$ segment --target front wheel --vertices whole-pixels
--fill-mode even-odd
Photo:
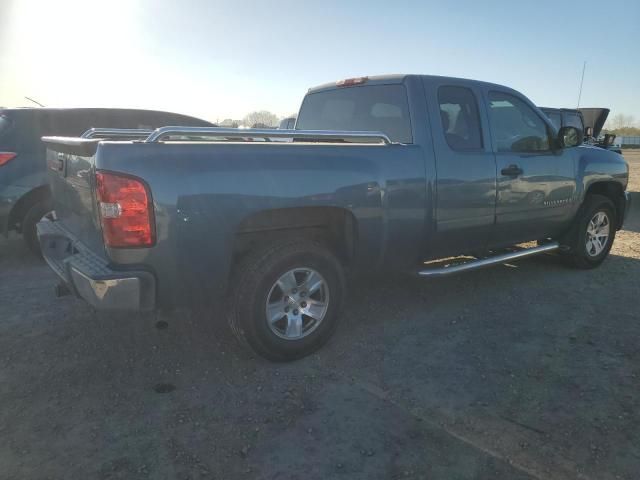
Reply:
[[[607,256],[613,244],[616,232],[616,211],[612,202],[606,197],[599,195],[591,195],[586,198],[585,203],[576,219],[569,244],[570,249],[569,258],[574,266],[585,269],[595,268],[601,264]]]
[[[345,288],[345,281],[342,266],[335,256],[319,243],[302,239],[267,246],[249,254],[236,268],[230,302],[229,323],[237,338],[261,356],[274,361],[290,361],[309,355],[326,343],[337,327]]]

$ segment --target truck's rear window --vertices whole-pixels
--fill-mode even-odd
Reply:
[[[356,87],[340,88],[308,94],[302,104],[295,129],[312,130],[378,131],[388,135],[393,142],[412,143],[412,136],[406,89],[403,85],[370,85]]]

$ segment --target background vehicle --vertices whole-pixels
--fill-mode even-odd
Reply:
[[[14,229],[23,235],[27,244],[36,253],[40,252],[36,236],[35,225],[43,215],[51,210],[51,196],[46,174],[45,147],[41,140],[41,136],[48,135],[79,136],[91,127],[105,127],[131,129],[154,129],[158,127],[173,124],[199,126],[214,126],[209,122],[188,116],[160,111],[125,109],[81,108],[57,109],[52,108],[22,108],[18,109],[0,109],[0,233],[5,234]]]
[[[283,119],[280,123],[278,128],[281,129],[289,130],[295,128],[296,118],[297,117],[288,117]]]
[[[585,124],[582,113],[576,109],[561,108],[539,107],[547,116],[553,125],[558,130],[564,126],[572,126],[584,132],[585,128]]]
[[[444,275],[553,250],[562,250],[577,267],[594,268],[606,257],[627,210],[628,166],[620,155],[606,150],[581,147],[582,131],[565,126],[557,133],[545,115],[520,93],[500,85],[445,77],[398,75],[351,79],[310,89],[301,106],[296,126],[299,131],[174,128],[159,129],[142,142],[105,141],[97,139],[47,138],[49,171],[58,220],[38,223],[38,231],[45,258],[70,289],[97,307],[147,310],[208,303],[217,294],[226,294],[226,314],[237,337],[267,359],[288,360],[307,355],[327,341],[336,328],[345,294],[346,273],[386,270],[410,272],[423,276]],[[167,142],[174,135],[208,135],[212,138],[291,136],[294,142]],[[440,268],[423,262],[463,254],[473,254],[477,259]],[[522,249],[513,246],[534,239],[540,245]]]
[[[588,136],[588,143],[603,148],[614,151],[620,154],[622,153],[619,146],[614,145],[616,135],[610,134],[601,135],[602,130],[608,117],[610,110],[605,108],[579,108],[580,111],[583,117],[585,128],[591,128],[591,135]]]
[[[605,108],[583,108],[577,109],[555,108],[541,107],[541,109],[551,121],[556,129],[567,126],[572,126],[577,128],[584,132],[585,138],[585,143],[614,151],[621,154],[621,151],[619,147],[614,146],[615,135],[608,134],[601,137],[600,134],[608,116],[610,110]]]

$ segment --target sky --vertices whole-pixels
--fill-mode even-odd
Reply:
[[[248,112],[265,109],[283,117],[296,112],[308,87],[349,77],[394,73],[417,73],[464,77],[494,82],[518,89],[538,105],[576,108],[583,62],[587,61],[581,106],[608,106],[615,113],[633,115],[640,122],[640,4],[637,0],[604,2],[591,0],[459,1],[311,1],[133,0],[0,0],[0,106],[34,106],[23,97],[28,96],[48,106],[65,107],[75,106],[149,108],[189,114],[213,121],[243,118]]]

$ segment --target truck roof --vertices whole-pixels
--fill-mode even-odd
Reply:
[[[457,82],[465,82],[476,84],[480,84],[491,87],[498,87],[505,90],[512,90],[512,88],[489,82],[471,79],[455,77],[432,75],[410,74],[385,74],[387,75],[382,75],[358,77],[356,78],[366,78],[366,85],[398,84],[403,83],[408,77],[417,77],[430,79],[449,80]],[[314,93],[320,91],[335,89],[338,86],[336,81],[315,86],[309,89],[307,93]]]

